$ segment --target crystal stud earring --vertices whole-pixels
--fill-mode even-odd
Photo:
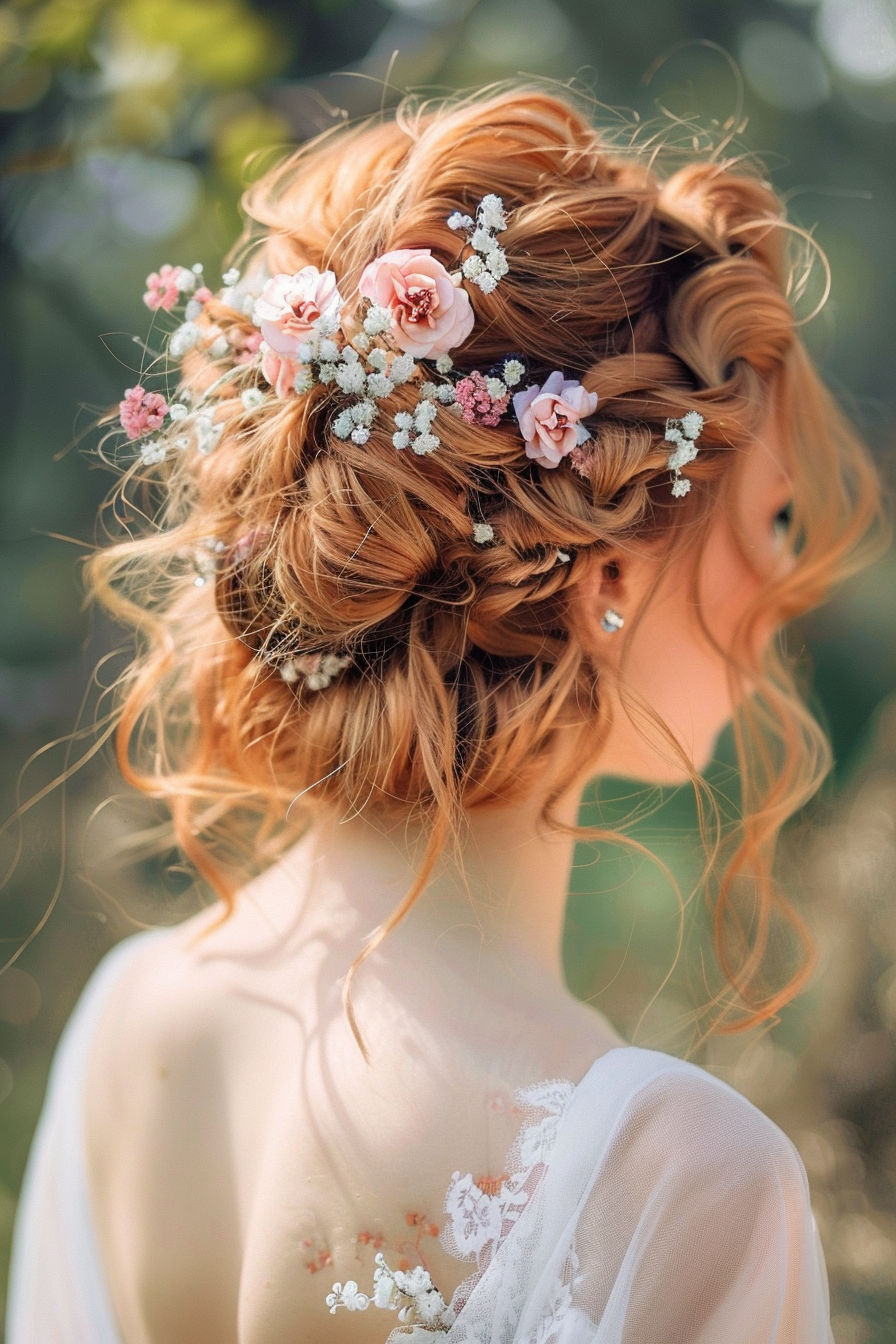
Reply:
[[[602,628],[606,633],[611,634],[618,632],[624,625],[624,619],[622,615],[613,608],[608,608],[600,620],[600,624]]]

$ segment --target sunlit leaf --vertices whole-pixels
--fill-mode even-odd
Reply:
[[[176,46],[181,53],[184,68],[192,72],[201,82],[221,86],[247,86],[278,73],[287,58],[288,48],[266,19],[240,0],[126,0],[121,9],[123,18],[137,36],[149,45]]]

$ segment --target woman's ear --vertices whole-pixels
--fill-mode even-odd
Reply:
[[[659,567],[654,557],[646,554],[617,551],[604,558],[599,571],[583,583],[579,597],[579,618],[582,622],[586,641],[599,656],[615,662],[624,640],[620,635],[627,625],[632,626],[639,609],[656,583]]]
[[[690,556],[634,547],[610,554],[584,583],[578,599],[582,638],[601,676],[601,700],[609,725],[597,772],[633,777],[661,784],[679,784],[709,759],[716,735],[732,712],[726,667],[703,633],[692,596]]]

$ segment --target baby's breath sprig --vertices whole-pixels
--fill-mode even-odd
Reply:
[[[669,455],[667,464],[672,474],[671,494],[677,498],[683,497],[691,490],[691,481],[681,474],[681,469],[695,459],[698,453],[697,442],[704,426],[704,418],[699,412],[691,411],[679,419],[670,418],[666,420],[665,441],[675,445],[673,450]]]
[[[437,405],[434,399],[422,396],[413,412],[397,412],[393,418],[396,428],[391,440],[396,449],[403,450],[410,447],[416,455],[425,456],[435,452],[442,440],[433,431],[433,426],[437,413]]]
[[[448,227],[455,231],[466,233],[467,243],[473,250],[473,254],[464,260],[461,267],[463,277],[473,282],[484,294],[491,294],[510,269],[506,254],[497,241],[497,234],[507,229],[507,214],[504,208],[502,198],[494,194],[488,194],[480,201],[475,218],[456,210],[447,219]]]
[[[369,440],[371,428],[379,411],[378,402],[392,395],[395,390],[415,376],[418,367],[411,356],[368,345],[360,354],[355,343],[346,345],[318,369],[318,379],[324,383],[335,383],[345,394],[357,396],[357,400],[342,409],[332,420],[333,433],[340,439],[350,439],[361,446]]]

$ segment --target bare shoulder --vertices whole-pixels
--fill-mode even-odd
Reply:
[[[91,1051],[91,1083],[112,1075],[123,1065],[131,1077],[135,1061],[163,1046],[174,1047],[187,1042],[212,1006],[209,993],[214,980],[197,976],[197,946],[214,926],[214,911],[207,911],[174,928],[136,936],[132,943],[114,949],[95,974],[97,979],[108,980]]]
[[[177,1089],[167,1085],[194,1067],[197,1052],[214,1016],[213,997],[197,978],[192,941],[203,932],[209,918],[205,911],[199,918],[176,928],[138,936],[131,945],[114,949],[95,974],[101,1000],[88,1056],[84,1108],[88,1153],[93,1174],[101,1176],[122,1157],[126,1140],[133,1154],[153,1122],[175,1102]]]
[[[251,1019],[258,1000],[246,991],[246,983],[277,944],[283,932],[282,921],[265,905],[263,884],[253,884],[241,893],[232,912],[217,904],[172,928],[136,937],[121,969],[115,968],[120,951],[117,947],[109,956],[110,985],[101,991],[105,998],[91,1051],[89,1095],[112,1101],[107,1089],[120,1087],[130,1091],[145,1070],[160,1078],[173,1078],[177,1065],[197,1065],[197,1053],[209,1057],[245,1017]],[[103,964],[97,978],[104,978]]]
[[[302,937],[289,938],[289,912],[268,899],[264,880],[243,889],[231,914],[218,904],[175,927],[140,939],[120,970],[115,969],[117,950],[111,954],[111,984],[101,990],[104,997],[90,1050],[85,1111],[88,1141],[96,1171],[113,1160],[121,1147],[120,1161],[130,1163],[143,1147],[148,1155],[176,1142],[185,1142],[204,1129],[206,1141],[221,1128],[220,1116],[227,1113],[231,1126],[256,1125],[253,1106],[277,1081],[276,1059],[296,1057],[299,1005],[293,986],[305,983]]]

